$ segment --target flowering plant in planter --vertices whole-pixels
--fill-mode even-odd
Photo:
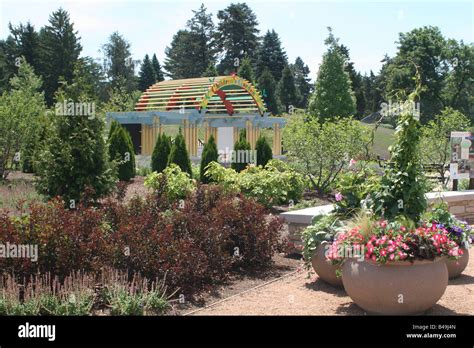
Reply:
[[[424,220],[432,224],[436,224],[440,227],[445,228],[449,232],[450,238],[456,242],[459,247],[469,248],[472,243],[473,236],[471,228],[467,222],[459,220],[449,212],[448,207],[446,203],[443,202],[433,206],[425,215]]]
[[[313,224],[305,229],[302,233],[303,247],[302,254],[305,261],[305,267],[309,270],[311,270],[311,259],[318,246],[325,243],[331,244],[334,240],[336,235],[340,232],[343,225],[341,220],[334,214],[328,215],[320,215],[313,218]]]
[[[328,251],[327,257],[334,264],[341,264],[347,257],[353,257],[372,261],[380,264],[384,264],[391,261],[396,261],[433,260],[437,257],[445,256],[452,259],[456,259],[460,257],[463,252],[455,241],[451,238],[450,232],[443,226],[439,224],[426,224],[417,228],[410,227],[406,227],[397,222],[390,222],[383,220],[374,223],[371,235],[364,235],[358,227],[353,228],[346,233],[338,235]]]

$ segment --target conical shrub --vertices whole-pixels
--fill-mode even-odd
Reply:
[[[187,173],[192,177],[192,169],[188,151],[187,151],[184,137],[182,134],[180,128],[178,135],[175,137],[174,142],[171,148],[170,157],[169,155],[168,165],[174,163],[178,165],[181,169],[183,171]]]
[[[208,141],[205,145],[203,149],[201,161],[200,166],[200,180],[202,183],[207,184],[211,181],[209,177],[205,175],[206,168],[208,164],[214,161],[217,162],[218,160],[218,150],[213,136],[211,135]]]

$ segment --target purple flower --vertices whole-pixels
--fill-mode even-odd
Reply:
[[[448,229],[450,233],[454,234],[458,236],[460,236],[464,231],[461,227],[457,226],[453,225],[455,226],[452,226],[452,227]]]
[[[340,193],[339,192],[335,194],[335,200],[338,202],[342,200],[343,200],[344,196]]]

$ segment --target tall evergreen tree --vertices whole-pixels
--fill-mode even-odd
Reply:
[[[149,54],[146,54],[142,63],[139,74],[138,81],[138,86],[141,91],[144,91],[156,82],[156,78],[154,69],[151,61],[148,55]]]
[[[192,178],[192,169],[188,151],[187,151],[184,137],[182,134],[180,129],[178,134],[175,138],[171,150],[169,157],[168,164],[174,163],[180,167],[183,172],[187,172]]]
[[[215,27],[212,18],[212,14],[207,12],[207,10],[203,3],[197,11],[192,11],[194,15],[187,23],[187,27],[190,33],[192,33],[195,40],[193,47],[195,48],[193,55],[194,63],[196,68],[200,73],[200,77],[206,71],[210,64],[214,64],[216,51],[215,48]]]
[[[293,72],[295,80],[295,85],[298,93],[299,99],[296,106],[300,108],[306,108],[307,106],[309,97],[312,91],[312,87],[310,83],[309,73],[310,73],[309,67],[306,65],[300,57],[297,57],[294,64],[290,66]]]
[[[206,70],[203,72],[202,77],[214,77],[218,76],[218,73],[215,65],[211,61],[208,66]]]
[[[339,116],[344,117],[354,115],[356,108],[355,98],[351,86],[349,75],[344,69],[344,65],[345,59],[341,54],[336,40],[330,30],[329,38],[325,42],[328,47],[327,51],[323,56],[323,60],[318,72],[317,79],[315,85],[315,90],[309,104],[309,109],[312,114],[323,119],[336,117]]]
[[[377,78],[371,70],[369,75],[364,75],[362,82],[362,89],[364,94],[365,104],[365,109],[364,116],[369,115],[379,110],[382,99],[377,87]]]
[[[269,160],[270,161],[273,157],[273,153],[271,148],[267,141],[266,137],[265,137],[261,135],[258,139],[256,143],[257,162],[257,166],[260,166],[265,167]]]
[[[40,64],[39,39],[39,35],[28,21],[26,25],[20,24],[18,26],[14,26],[10,23],[8,26],[10,34],[5,41],[0,40],[0,89],[5,89],[9,87],[9,80],[17,71],[21,56],[32,66],[36,74],[41,74]]]
[[[48,147],[42,154],[37,170],[39,177],[38,190],[49,197],[62,196],[68,206],[72,208],[78,203],[87,187],[92,188],[95,192],[94,198],[101,197],[110,192],[116,181],[113,170],[108,159],[107,149],[104,137],[105,125],[103,117],[96,117],[92,118],[81,116],[69,117],[71,116],[54,116],[54,133],[48,140]],[[64,96],[59,94],[58,101],[63,102]]]
[[[120,181],[128,181],[134,177],[136,172],[135,165],[135,156],[132,141],[130,135],[126,129],[119,124],[115,126],[113,131],[109,139],[109,155],[110,159],[117,161],[118,165],[118,177]]]
[[[73,78],[74,68],[81,52],[82,48],[79,42],[78,32],[74,30],[74,26],[70,19],[69,13],[61,8],[51,14],[49,21],[49,25],[46,25],[39,33],[40,45],[41,74],[43,79],[45,94],[45,98],[48,105],[52,105],[54,99],[54,95],[60,84],[60,79],[67,83],[71,83]]]
[[[237,4],[231,4],[226,8],[218,12],[217,17],[219,21],[216,32],[216,47],[222,55],[218,68],[219,74],[227,74],[237,71],[243,59],[247,56],[253,61],[255,57],[255,52],[258,45],[258,24],[256,16],[246,3],[239,3]]]
[[[345,61],[344,65],[344,69],[348,74],[351,81],[351,86],[354,93],[354,97],[356,98],[356,116],[360,118],[364,115],[365,111],[365,106],[366,102],[362,84],[362,75],[355,70],[354,63],[350,59],[349,49],[345,45],[341,44],[338,47],[339,53],[343,56]]]
[[[242,151],[246,151],[247,154],[250,154],[251,148],[250,143],[245,139],[245,135],[242,135],[245,133],[241,133],[239,138],[240,139],[235,142],[234,147],[234,151],[236,159],[236,161],[231,162],[231,168],[238,172],[240,172],[248,167],[248,162],[242,160],[249,160],[249,156],[245,155],[241,155]]]
[[[267,67],[268,68],[276,81],[279,81],[281,78],[283,70],[287,64],[287,57],[285,52],[281,45],[280,39],[277,33],[273,30],[271,31],[267,31],[263,38],[263,40],[257,51],[256,64],[255,63],[256,71],[256,75],[258,79]]]
[[[200,48],[197,43],[199,39],[196,33],[191,32],[187,30],[179,30],[174,36],[170,46],[165,49],[166,57],[164,63],[164,67],[167,72],[167,75],[173,79],[179,79],[201,77],[205,69],[195,64],[195,56],[199,54]]]
[[[130,43],[122,36],[118,32],[114,32],[109,38],[108,42],[102,46],[105,58],[106,70],[107,76],[111,83],[112,88],[116,87],[120,80],[125,80],[125,87],[128,92],[132,91],[136,88],[136,84],[134,70],[134,64],[130,49]]]
[[[65,92],[66,96],[74,101],[92,101],[97,103],[101,100],[106,100],[106,94],[105,77],[101,66],[90,57],[82,57],[77,60],[74,66],[73,77],[72,81],[69,83],[66,82],[61,85],[58,90]]]
[[[252,83],[254,83],[255,79],[255,75],[252,66],[250,59],[247,57],[245,57],[242,62],[242,63],[239,68],[237,74],[239,77],[243,78]]]
[[[286,66],[283,71],[281,80],[279,81],[277,89],[278,96],[281,103],[284,107],[285,112],[290,112],[290,105],[295,107],[298,100],[298,96],[293,74],[289,66]]]
[[[201,158],[200,169],[200,180],[203,184],[207,184],[210,182],[210,178],[205,174],[207,166],[213,161],[218,162],[218,150],[213,136],[211,135],[208,141],[204,146]]]
[[[164,134],[159,134],[156,141],[154,149],[152,155],[151,163],[152,171],[155,171],[159,173],[163,171],[167,166],[170,153],[172,145],[171,146],[171,141],[170,137],[169,137]]]
[[[258,81],[258,87],[261,92],[267,108],[273,115],[279,114],[279,107],[276,94],[276,82],[273,76],[269,70],[265,69],[260,77]]]
[[[153,56],[151,62],[153,69],[156,82],[160,82],[164,80],[164,75],[160,64],[155,53]]]

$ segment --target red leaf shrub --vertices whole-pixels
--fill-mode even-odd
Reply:
[[[170,204],[166,198],[152,194],[144,198],[136,197],[127,203],[114,199],[107,199],[98,207],[79,205],[77,209],[69,210],[58,200],[32,206],[30,215],[22,218],[12,218],[5,215],[0,216],[0,241],[18,244],[37,244],[39,249],[38,262],[34,263],[27,259],[0,259],[0,269],[8,269],[21,277],[38,272],[48,272],[63,277],[77,270],[99,273],[104,267],[112,267],[132,273],[138,272],[151,279],[166,277],[167,283],[171,288],[180,288],[183,293],[193,292],[208,284],[225,279],[230,271],[237,266],[241,268],[264,267],[271,263],[273,254],[284,246],[279,238],[283,222],[278,218],[269,216],[267,210],[253,200],[237,195],[224,194],[218,186],[201,185],[183,202]]]

